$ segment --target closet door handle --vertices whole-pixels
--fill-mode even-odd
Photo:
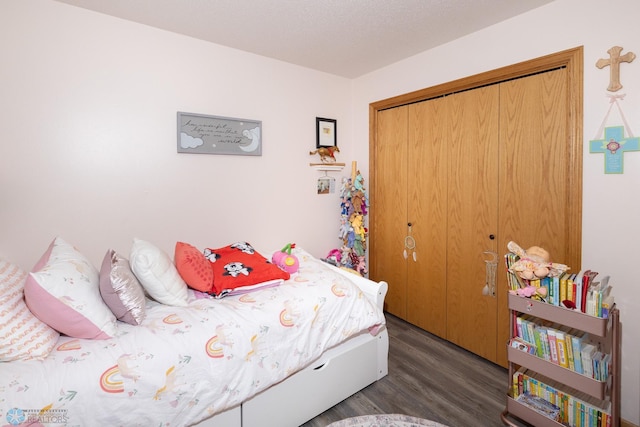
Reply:
[[[490,234],[489,237],[490,240],[494,240],[495,239],[495,235],[494,234]]]

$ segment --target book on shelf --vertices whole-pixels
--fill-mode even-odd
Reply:
[[[597,339],[592,339],[589,334],[577,329],[533,317],[527,314],[521,314],[515,318],[518,325],[516,334],[511,340],[509,345],[520,350],[525,351],[542,359],[598,381],[607,381],[611,362],[611,355],[601,350]]]
[[[601,366],[603,355],[602,351],[596,350],[592,356],[592,360],[593,378],[596,380],[601,381]]]
[[[516,400],[532,409],[541,414],[555,421],[560,422],[560,408],[541,397],[533,396],[527,393],[523,393],[518,396]]]
[[[573,301],[575,306],[577,310],[581,310],[582,300],[582,291],[583,283],[584,271],[581,271],[576,274],[574,281],[574,296]]]
[[[518,260],[518,256],[513,253],[509,252],[504,255],[507,274],[507,278],[508,284],[510,290],[516,290],[521,287],[518,278],[515,274],[510,271],[511,266]]]
[[[543,354],[542,343],[542,341],[540,335],[540,326],[536,325],[533,332],[534,334],[535,350],[537,351],[533,354],[536,354],[539,358]]]
[[[560,305],[560,277],[557,276],[555,277],[550,278],[550,289],[551,297],[549,302],[553,305],[558,306]]]
[[[510,340],[509,345],[510,347],[515,348],[521,351],[523,351],[529,354],[536,354],[536,346],[533,345],[529,343],[518,337],[515,337]]]
[[[560,276],[559,283],[559,305],[561,305],[564,301],[568,299],[567,296],[567,282],[570,276],[570,274],[566,272],[565,272]]]
[[[611,353],[607,353],[603,355],[601,363],[601,368],[600,377],[602,378],[601,381],[605,381],[609,378],[609,374],[611,365]]]
[[[551,278],[547,276],[548,277],[541,278],[540,281],[540,287],[541,287],[546,289],[546,295],[547,295],[545,299],[547,303],[551,303],[552,296],[551,293],[552,292],[551,287]]]
[[[608,317],[610,309],[613,307],[614,301],[612,294],[611,296],[612,287],[609,283],[610,276],[605,276],[598,282],[592,282],[587,291],[587,297],[585,309],[585,313],[592,316],[604,318]]]
[[[547,329],[543,327],[540,327],[539,332],[541,341],[542,353],[542,358],[547,361],[550,361],[551,359],[549,348],[549,342],[547,333]]]
[[[552,363],[557,364],[559,364],[558,353],[558,349],[556,339],[556,332],[554,329],[550,328],[548,330],[547,328],[547,333],[549,344],[550,359]]]
[[[591,270],[586,270],[583,275],[583,279],[582,296],[580,309],[582,312],[586,312],[586,308],[587,296],[589,288],[593,283],[595,278],[599,273]]]
[[[601,313],[603,318],[608,318],[610,314],[610,310],[613,308],[614,304],[614,299],[613,295],[609,294],[602,300],[601,309]]]
[[[574,274],[569,274],[567,279],[566,280],[566,295],[565,300],[572,301],[570,302],[575,302],[575,295],[574,297],[575,289],[575,285],[574,280],[576,275]]]
[[[577,373],[584,374],[582,366],[582,362],[581,351],[583,341],[585,340],[586,334],[582,333],[583,334],[576,334],[571,337],[572,344],[572,348],[574,355],[574,369]]]
[[[573,351],[572,339],[572,335],[577,334],[579,330],[575,329],[570,329],[565,335],[565,344],[567,356],[568,364],[568,368],[573,371],[575,371],[575,363]]]
[[[565,336],[564,332],[557,330],[555,332],[555,336],[557,348],[558,360],[558,364],[563,367],[568,368],[569,366]]]
[[[581,271],[575,274],[563,273],[558,277],[549,277],[528,281],[507,270],[509,289],[516,290],[530,285],[547,288],[546,298],[541,298],[542,302],[579,311],[591,316],[607,319],[615,304],[615,299],[612,293],[612,287],[609,282],[610,276],[605,276],[599,281],[593,281],[599,273],[589,270]],[[504,259],[509,259],[508,255],[514,254],[507,254]]]
[[[568,387],[557,381],[547,378],[536,372],[521,367],[513,373],[512,384],[512,397],[517,401],[527,406],[531,409],[544,414],[548,413],[549,417],[560,423],[573,427],[592,426],[604,426],[611,422],[611,403],[609,399],[600,400],[586,393]],[[550,410],[540,412],[540,405]],[[553,406],[558,408],[558,418],[553,410]]]
[[[589,377],[593,378],[594,374],[593,367],[593,357],[596,351],[597,351],[597,347],[593,344],[589,343],[583,343],[581,347],[581,360],[582,364],[583,374]]]

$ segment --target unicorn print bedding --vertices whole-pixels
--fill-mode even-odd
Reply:
[[[189,426],[235,406],[311,364],[327,350],[355,335],[375,332],[385,321],[382,311],[346,276],[297,247],[294,252],[300,263],[299,271],[280,284],[220,298],[189,288],[184,305],[168,305],[146,298],[146,313],[139,323],[118,321],[113,337],[105,339],[85,339],[60,334],[51,352],[44,359],[18,360],[0,363],[0,425],[89,426]]]

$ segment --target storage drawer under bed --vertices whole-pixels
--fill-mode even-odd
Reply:
[[[296,427],[355,393],[378,379],[376,374],[378,362],[375,356],[379,337],[361,336],[362,342],[352,349],[334,353],[330,351],[313,364],[290,377],[285,381],[273,386],[242,404],[242,427],[263,427],[267,426]]]

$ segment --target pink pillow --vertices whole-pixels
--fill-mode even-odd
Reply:
[[[14,264],[4,260],[0,259],[0,362],[7,362],[15,360],[37,359],[42,360],[52,351],[59,337],[59,333],[33,315],[25,303],[23,293],[27,273]]]
[[[211,293],[213,289],[213,269],[210,262],[205,258],[204,254],[195,247],[187,243],[177,242],[175,247],[174,260],[177,269],[180,275],[189,287],[207,293]]]
[[[116,335],[116,318],[103,301],[99,291],[99,274],[96,268],[74,247],[57,236],[27,278],[24,291],[27,305],[36,317],[58,331],[71,337],[93,339],[107,339]]]
[[[128,260],[118,254],[113,250],[108,250],[104,257],[100,272],[99,287],[100,293],[104,301],[118,320],[134,325],[139,325],[144,319],[146,315],[146,300],[143,288],[140,283],[131,270]]]

